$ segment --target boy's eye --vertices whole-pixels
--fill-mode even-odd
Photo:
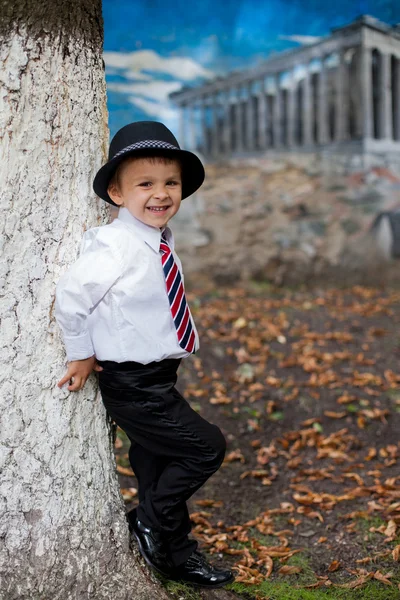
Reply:
[[[180,182],[179,182],[175,180],[170,180],[172,181],[168,181],[167,184],[168,185],[179,185]]]
[[[152,185],[151,182],[147,181],[149,182],[144,182],[140,183],[140,186],[148,187],[148,186]]]

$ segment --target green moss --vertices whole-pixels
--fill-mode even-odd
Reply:
[[[276,411],[269,415],[269,420],[274,421],[279,421],[284,419],[285,417],[284,413],[280,411]]]
[[[379,516],[370,516],[372,517],[357,518],[356,524],[356,528],[358,532],[368,536],[368,539],[373,539],[377,535],[381,536],[381,534],[373,533],[368,530],[373,527],[377,528],[383,525],[387,525],[386,521]]]
[[[171,599],[178,600],[201,600],[201,596],[199,590],[192,587],[183,583],[172,581],[160,579],[161,583],[168,593]]]
[[[118,457],[117,455],[117,463],[123,467],[128,468],[131,466],[130,463],[129,458],[126,456],[119,455]]]
[[[297,566],[301,568],[301,572],[298,574],[293,576],[289,576],[288,580],[292,580],[296,583],[306,585],[314,583],[317,581],[314,570],[311,568],[309,554],[306,552],[302,552],[292,556],[287,562],[286,564],[293,566]]]
[[[275,291],[273,284],[272,285],[270,281],[264,280],[254,280],[254,279],[249,281],[248,286],[249,290],[257,294],[263,294],[267,292],[268,294]]]
[[[361,600],[399,600],[399,591],[397,585],[398,582],[393,580],[393,586],[389,587],[376,581],[370,581],[360,588],[353,590],[334,587],[326,588],[307,589],[300,587],[295,587],[297,584],[287,581],[281,581],[267,580],[257,586],[248,586],[241,583],[234,583],[226,587],[240,596],[240,598],[251,600],[257,598],[265,598],[265,600]]]
[[[127,435],[122,429],[118,428],[117,431],[117,436],[121,441],[122,442],[124,447],[126,446],[129,447],[130,445],[130,441]]]

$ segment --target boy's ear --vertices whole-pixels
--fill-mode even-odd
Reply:
[[[107,189],[108,194],[114,203],[120,206],[123,204],[123,200],[119,189],[115,182],[110,182],[110,183]]]

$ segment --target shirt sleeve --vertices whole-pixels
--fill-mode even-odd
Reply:
[[[120,277],[123,270],[122,253],[118,246],[115,234],[110,236],[108,232],[103,232],[106,227],[99,227],[93,238],[93,230],[89,230],[85,235],[81,245],[81,255],[68,271],[61,278],[56,288],[55,317],[62,331],[68,361],[85,359],[94,355],[94,350],[90,334],[87,325],[87,317],[91,314],[98,304]]]

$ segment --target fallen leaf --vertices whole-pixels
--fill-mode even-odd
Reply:
[[[375,579],[387,585],[391,586],[394,584],[387,578],[389,577],[393,574],[390,573],[386,574],[386,576],[383,575],[380,571],[376,571],[374,574],[374,579]]]
[[[330,572],[334,572],[341,568],[341,565],[340,561],[335,560],[333,561],[332,561],[328,568],[329,573]]]
[[[219,507],[223,506],[223,502],[221,501],[217,501],[210,499],[204,499],[202,500],[198,500],[194,501],[194,504],[204,507]]]
[[[130,476],[134,476],[134,473],[131,468],[127,468],[117,464],[117,472],[121,474],[122,475]]]
[[[324,415],[330,418],[336,419],[340,419],[344,418],[347,414],[346,412],[340,412],[328,411],[324,411]]]
[[[392,552],[392,556],[394,561],[399,562],[400,556],[400,545],[396,545]]]
[[[302,571],[301,567],[292,565],[284,565],[278,570],[278,574],[283,575],[290,575],[299,573]]]
[[[240,449],[239,449],[232,451],[225,456],[224,461],[225,463],[229,463],[235,461],[239,461],[244,464],[245,460],[245,459]]]

